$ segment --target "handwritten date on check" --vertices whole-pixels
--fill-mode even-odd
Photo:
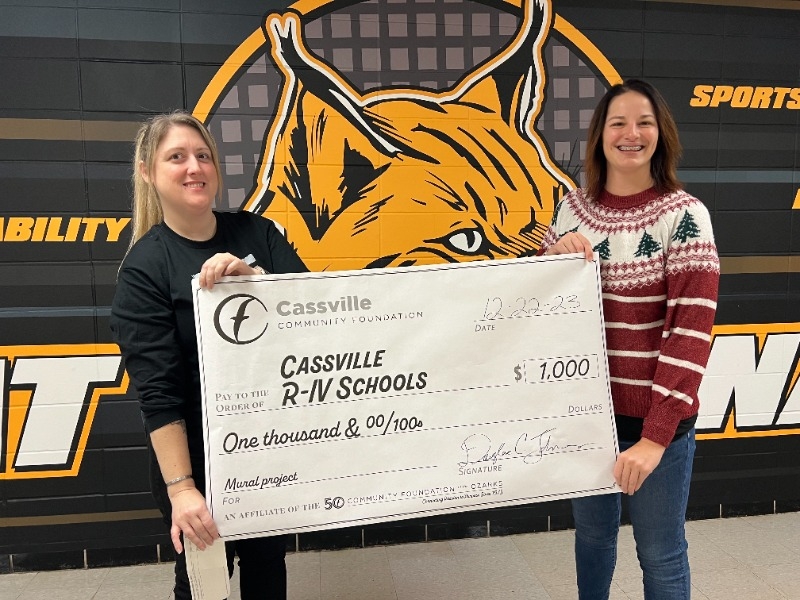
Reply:
[[[193,289],[201,368],[207,464],[207,502],[223,537],[227,539],[343,527],[446,513],[616,492],[612,469],[618,452],[607,368],[598,263],[573,255],[422,267],[227,278],[210,290]]]

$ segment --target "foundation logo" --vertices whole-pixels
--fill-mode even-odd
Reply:
[[[214,317],[214,325],[217,332],[224,340],[232,344],[245,345],[253,342],[260,338],[266,331],[269,324],[267,320],[268,310],[262,302],[254,296],[246,294],[235,294],[222,301],[215,310]]]

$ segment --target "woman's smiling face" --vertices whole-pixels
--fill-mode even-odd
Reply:
[[[651,159],[656,149],[659,137],[659,130],[654,108],[647,97],[637,92],[629,91],[614,97],[609,104],[603,131],[602,144],[609,174],[637,173],[642,170],[649,172]]]
[[[179,215],[183,219],[196,215],[204,215],[212,209],[219,183],[211,152],[200,133],[190,126],[176,125],[171,128],[162,140],[157,149],[150,179],[158,194],[166,221],[170,215]]]

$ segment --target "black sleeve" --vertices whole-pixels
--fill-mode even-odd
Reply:
[[[270,253],[271,266],[265,268],[269,271],[276,274],[287,273],[297,273],[310,271],[291,245],[270,219],[262,219],[266,224],[267,230],[266,234]]]
[[[124,264],[120,271],[111,310],[110,327],[125,360],[126,369],[138,393],[146,430],[150,432],[184,417],[185,389],[184,366],[177,338],[175,316],[166,281],[164,286],[160,286],[152,276],[153,268],[130,266]]]

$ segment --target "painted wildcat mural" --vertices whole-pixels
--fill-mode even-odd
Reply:
[[[314,56],[304,42],[299,13],[268,14],[263,27],[273,60],[284,77],[279,106],[267,132],[256,187],[245,208],[281,222],[301,255],[325,269],[379,267],[527,256],[536,252],[557,200],[575,183],[555,164],[534,125],[542,106],[545,74],[542,50],[554,17],[548,2],[527,2],[519,31],[505,49],[465,76],[448,92],[393,89],[361,94],[336,69]]]

